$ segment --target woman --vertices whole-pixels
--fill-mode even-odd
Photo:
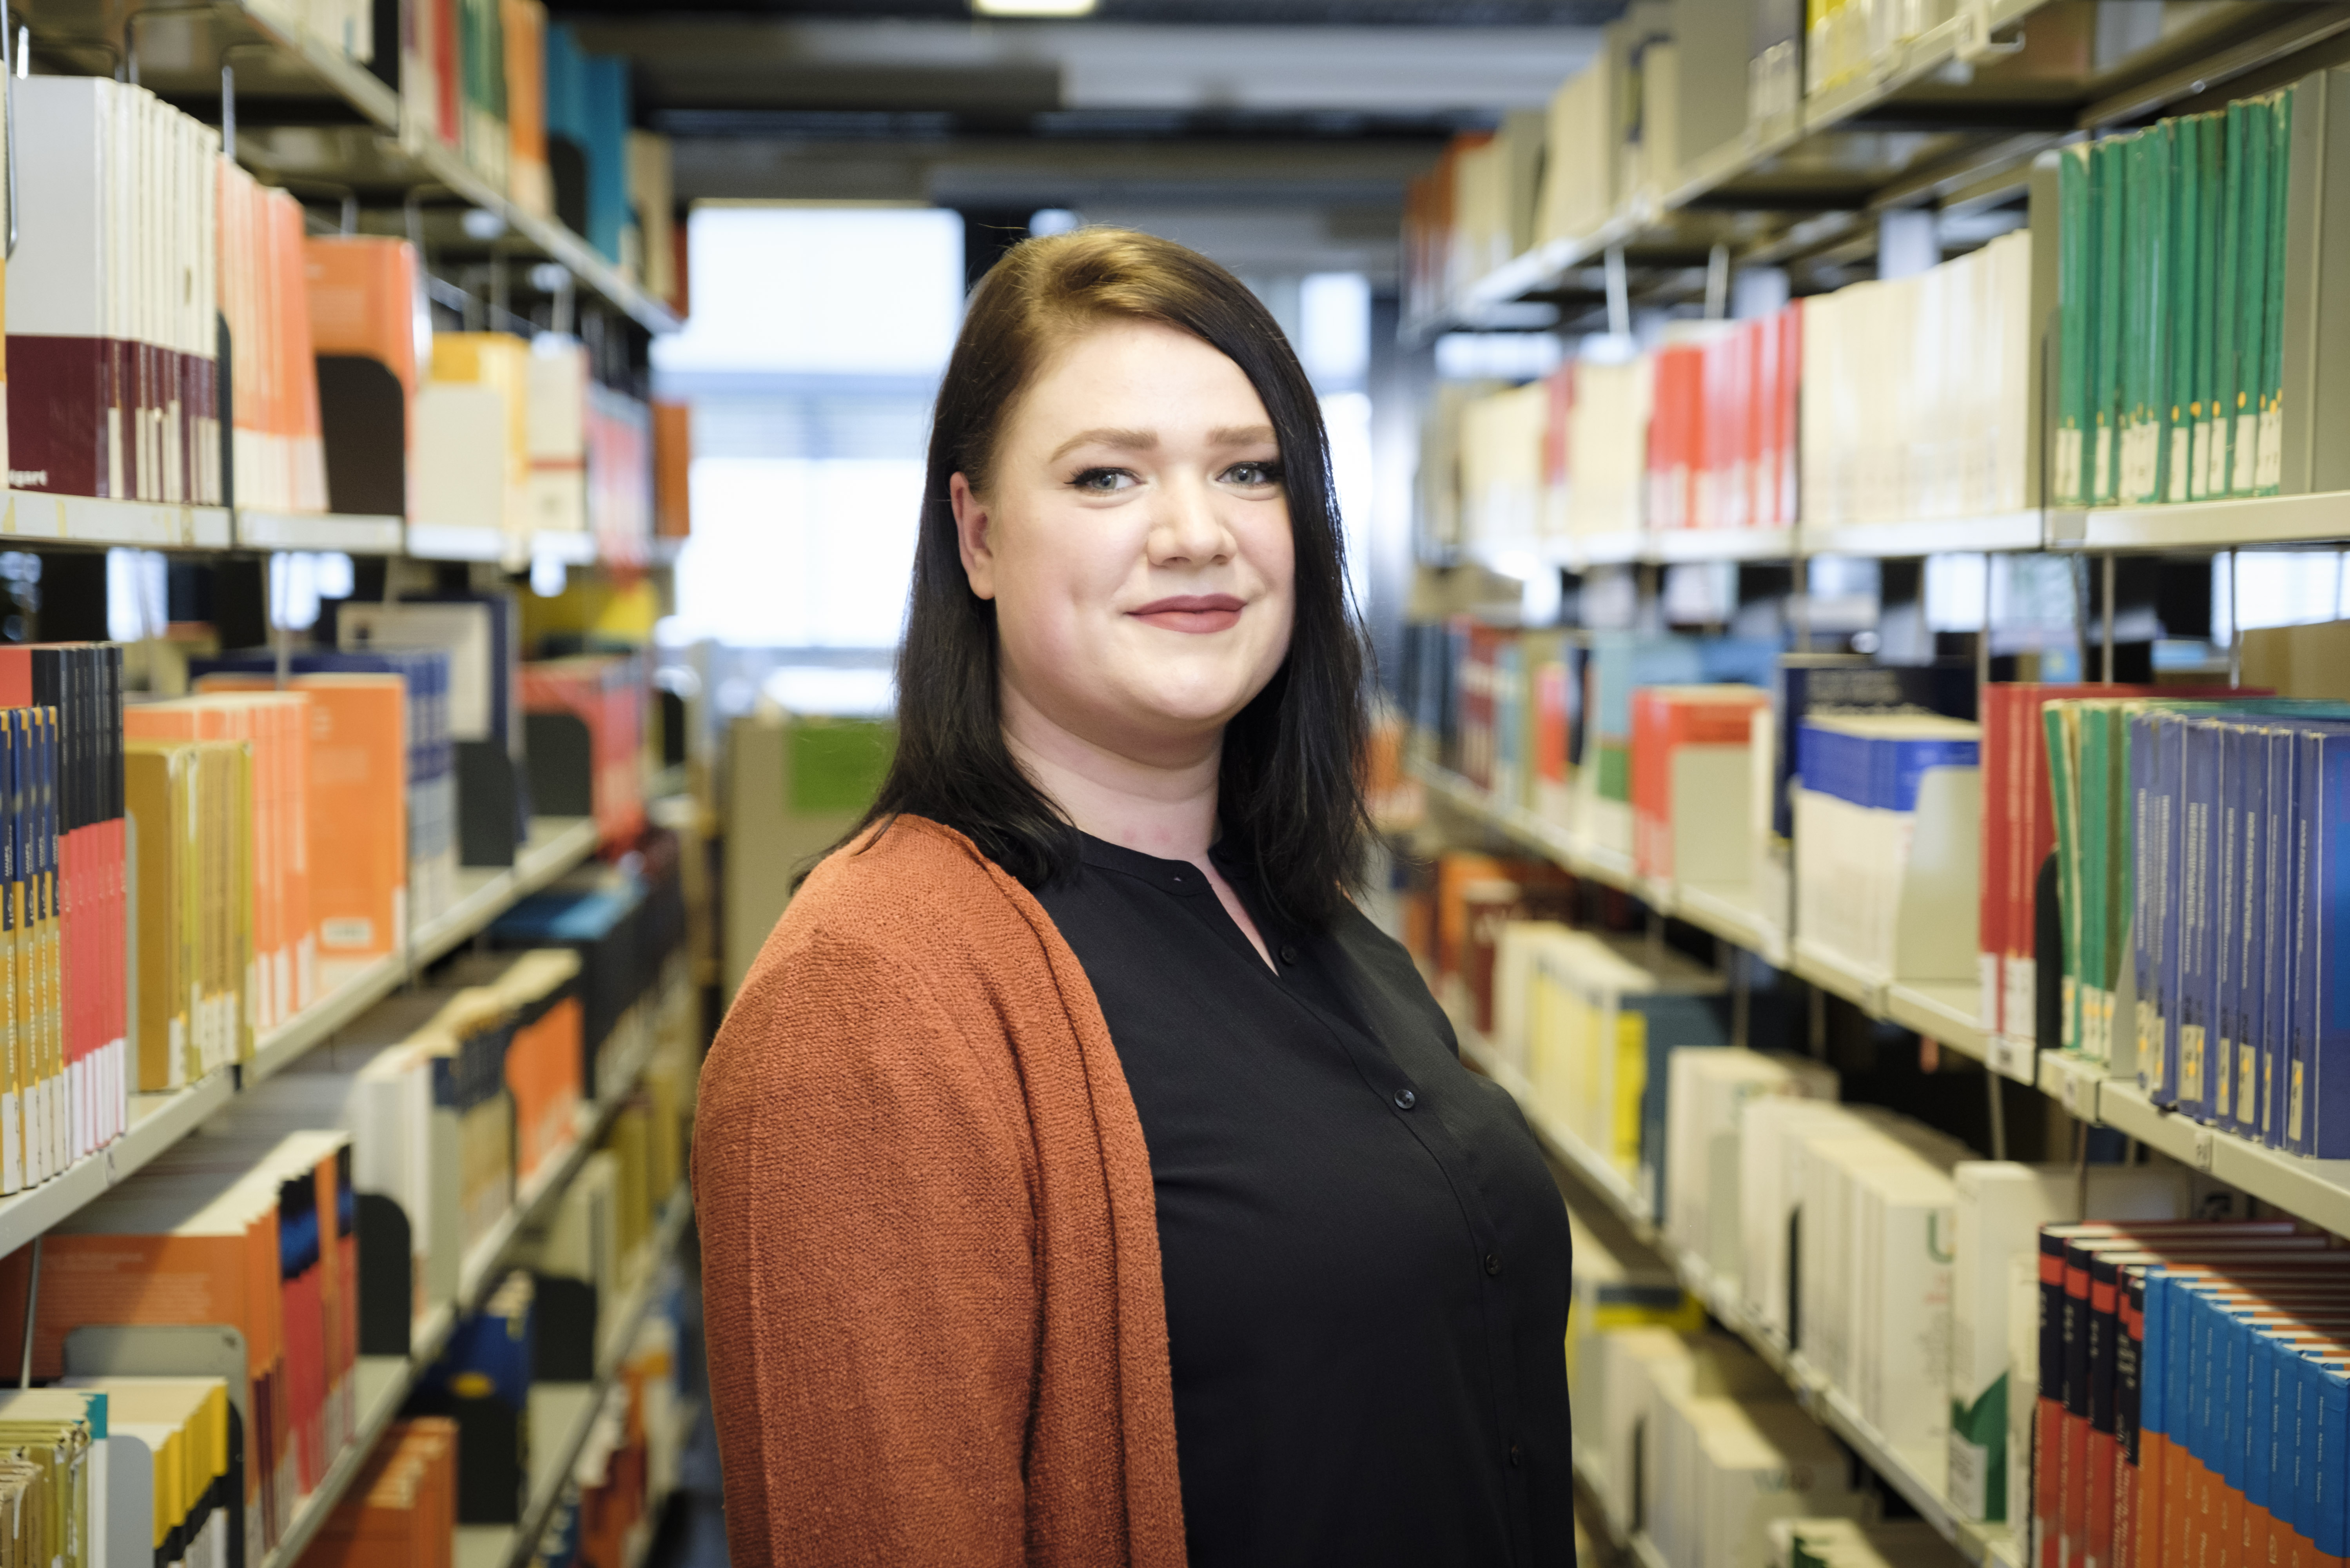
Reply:
[[[712,1385],[737,1563],[1341,1564],[1572,1563],[1571,1479],[1563,1345],[1570,1241],[1560,1195],[1507,1096],[1461,1068],[1451,1031],[1407,956],[1347,901],[1363,846],[1361,647],[1349,608],[1315,394],[1273,320],[1237,279],[1181,246],[1128,232],[1088,230],[1020,244],[979,286],[940,393],[899,682],[899,751],[867,823],[811,874],[751,971],[703,1071],[695,1154]]]

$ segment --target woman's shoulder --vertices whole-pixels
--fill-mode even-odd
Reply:
[[[1018,965],[1024,951],[1045,962],[1037,926],[1049,921],[1018,882],[984,857],[966,836],[928,818],[901,815],[874,825],[827,856],[795,894],[745,979],[744,994],[778,983],[802,995],[834,980],[864,985],[889,972],[923,979],[930,990],[956,990],[971,977]]]

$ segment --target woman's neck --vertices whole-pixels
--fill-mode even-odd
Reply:
[[[1003,727],[1007,744],[1021,766],[1083,833],[1141,853],[1204,865],[1215,835],[1221,734],[1208,735],[1197,745],[1151,758],[1139,758],[1078,734],[1041,710],[1007,681],[1003,692]]]

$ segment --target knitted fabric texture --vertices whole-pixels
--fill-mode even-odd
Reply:
[[[748,974],[702,1069],[693,1153],[711,1390],[723,1469],[729,1543],[734,1564],[1018,1564],[1182,1568],[1185,1548],[1152,1180],[1142,1130],[1098,1004],[1077,961],[1037,901],[957,832],[904,815],[827,858],[793,899]]]

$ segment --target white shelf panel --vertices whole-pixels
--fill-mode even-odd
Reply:
[[[1645,535],[1645,558],[1665,563],[1730,561],[1768,561],[1791,559],[1796,553],[1796,531],[1791,528],[1711,529],[1657,530]]]
[[[406,528],[406,554],[414,558],[453,561],[503,563],[508,556],[510,537],[503,529],[426,522],[411,522]],[[510,541],[518,547],[520,540]]]
[[[1672,884],[1665,906],[1666,911],[1759,957],[1773,967],[1784,969],[1788,962],[1787,938],[1757,901],[1752,885]]]
[[[596,830],[590,818],[536,818],[513,869],[460,871],[460,897],[451,909],[417,927],[414,937],[417,965],[428,964],[484,929],[519,898],[539,889],[582,861],[596,847]],[[324,994],[293,1019],[263,1035],[244,1072],[254,1081],[265,1079],[353,1022],[406,981],[410,968],[406,956],[395,953],[359,965],[321,964],[322,976],[330,981]]]
[[[362,555],[397,555],[402,552],[405,524],[400,517],[383,515],[287,513],[238,507],[234,514],[236,543],[246,548],[276,550],[334,551]]]
[[[2049,514],[2051,543],[2094,551],[2176,548],[2229,548],[2350,540],[2350,493],[2332,492],[2159,505],[2054,511]]]
[[[155,549],[227,548],[231,543],[230,514],[226,508],[95,498],[9,489],[0,508],[0,538]]]
[[[2035,551],[2043,546],[2043,513],[2035,509],[1969,517],[1830,525],[1804,524],[1800,530],[1803,553],[1807,556],[1827,554],[1890,558],[1951,553]]]
[[[81,1158],[48,1181],[0,1200],[0,1256],[16,1251],[152,1160],[226,1103],[234,1094],[234,1073],[223,1068],[185,1087],[165,1094],[132,1096],[130,1102],[130,1127],[113,1144]]]
[[[2315,1160],[2272,1148],[2155,1106],[2134,1081],[2108,1078],[2099,1085],[2095,1107],[2097,1118],[2149,1146],[2282,1210],[2337,1234],[2350,1235],[2350,1160]]]
[[[598,545],[595,535],[586,530],[564,531],[543,531],[536,532],[530,538],[530,554],[533,559],[547,559],[560,562],[567,566],[586,566],[598,559]]]
[[[1556,1126],[1534,1099],[1523,1077],[1503,1061],[1459,1009],[1449,1009],[1464,1059],[1512,1095],[1544,1148],[1595,1191],[1642,1243],[1662,1253],[1712,1315],[1744,1342],[1790,1386],[1801,1406],[1849,1446],[1969,1561],[1992,1568],[2021,1568],[2013,1539],[2003,1527],[1977,1524],[1957,1517],[1929,1467],[1887,1444],[1838,1391],[1827,1387],[1803,1359],[1751,1319],[1731,1282],[1721,1280],[1699,1260],[1672,1246],[1647,1216],[1629,1180],[1591,1151],[1569,1130]]]
[[[1986,1042],[1977,1018],[1978,987],[1966,981],[1896,981],[1886,989],[1884,1015],[1891,1021],[1979,1061],[1987,1059]]]
[[[676,331],[681,322],[666,305],[648,296],[610,262],[562,225],[522,211],[488,185],[453,150],[406,139],[406,151],[448,189],[475,205],[500,213],[513,228],[567,267],[586,285],[655,333]],[[246,22],[282,49],[299,57],[307,69],[376,127],[390,133],[401,130],[399,94],[367,68],[286,20],[240,2],[238,8]]]
[[[597,1378],[593,1383],[533,1385],[529,1398],[530,1490],[517,1525],[459,1527],[456,1559],[459,1568],[515,1568],[526,1562],[542,1535],[581,1452],[626,1349],[650,1309],[660,1282],[660,1262],[673,1251],[691,1215],[690,1199],[682,1190],[669,1200],[646,1262],[629,1293],[616,1303],[603,1346],[599,1346]]]

